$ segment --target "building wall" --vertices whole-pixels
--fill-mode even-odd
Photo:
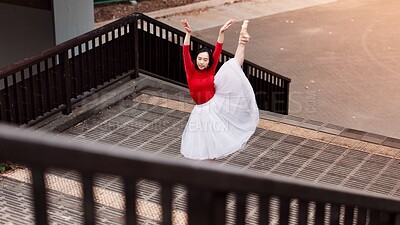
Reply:
[[[70,39],[85,33],[94,29],[94,11],[93,0],[53,0],[54,19],[55,31],[55,38],[56,44],[59,44]]]
[[[20,5],[1,3],[4,0],[0,0],[0,27],[1,32],[0,39],[0,69],[28,57],[36,55],[43,51],[63,42],[92,30],[94,29],[94,11],[93,0],[52,0],[52,10],[48,10],[44,7],[29,5],[30,7],[22,6],[22,0]]]
[[[42,9],[24,7],[15,5],[0,3],[0,27],[1,31],[0,40],[0,69],[23,59],[37,54],[53,46],[55,42],[54,35],[53,15],[51,11]]]
[[[50,11],[52,7],[52,3],[51,5],[52,0],[0,0],[0,3],[2,3],[16,5],[32,8],[34,8],[48,10]]]

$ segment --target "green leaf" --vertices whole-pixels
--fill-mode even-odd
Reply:
[[[9,170],[13,170],[17,168],[17,165],[13,165],[13,164],[9,162],[3,163],[5,162],[0,162],[0,173],[1,173],[5,172]]]
[[[5,172],[7,168],[7,165],[4,163],[0,163],[0,173],[3,172]]]

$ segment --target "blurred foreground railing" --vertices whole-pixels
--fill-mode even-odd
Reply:
[[[356,224],[385,225],[400,225],[400,203],[399,199],[337,187],[308,183],[299,180],[273,176],[248,173],[234,169],[220,167],[209,163],[194,163],[190,161],[164,158],[159,155],[152,155],[142,152],[116,148],[111,149],[105,146],[93,144],[72,143],[68,140],[61,137],[51,137],[0,125],[0,161],[10,160],[14,162],[22,163],[31,169],[33,181],[33,199],[36,224],[44,225],[48,223],[45,177],[45,171],[49,168],[63,168],[77,171],[82,174],[84,217],[85,224],[95,224],[95,214],[93,194],[93,178],[96,173],[114,174],[122,177],[124,182],[125,208],[125,214],[126,224],[137,224],[136,202],[138,199],[136,189],[138,180],[145,179],[158,182],[161,186],[162,224],[172,224],[173,219],[172,206],[173,197],[172,192],[172,187],[178,184],[186,187],[188,195],[187,202],[187,224],[215,224],[226,225],[227,196],[234,194],[235,198],[235,211],[234,216],[236,224],[245,224],[249,212],[258,212],[258,224],[300,224],[304,225],[313,224],[339,224],[352,225]],[[257,205],[250,209],[247,201],[250,195],[258,199]]]

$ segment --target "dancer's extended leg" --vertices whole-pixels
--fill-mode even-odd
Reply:
[[[248,23],[250,21],[246,20],[244,20],[242,25],[239,38],[238,45],[235,54],[234,58],[237,60],[241,67],[243,65],[244,59],[245,46],[248,41],[249,43],[250,37],[247,31]]]

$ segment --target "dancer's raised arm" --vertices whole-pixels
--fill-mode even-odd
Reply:
[[[235,19],[229,19],[220,29],[219,34],[217,40],[218,43],[223,43],[224,41],[224,32],[234,23]]]
[[[238,44],[235,54],[234,58],[237,60],[241,67],[243,65],[244,59],[245,46],[250,39],[250,36],[247,31],[248,23],[250,21],[246,20],[245,20],[242,25],[241,31],[240,32]]]
[[[190,50],[190,45],[191,29],[186,19],[182,19],[181,22],[184,27],[185,31],[186,29],[186,34],[184,40],[183,46],[182,48],[184,65],[186,73],[187,78],[188,78],[194,69],[194,67],[193,63],[191,59]]]
[[[186,19],[182,19],[181,22],[184,27],[185,31],[186,29],[186,34],[184,40],[184,45],[190,45],[191,29]]]

